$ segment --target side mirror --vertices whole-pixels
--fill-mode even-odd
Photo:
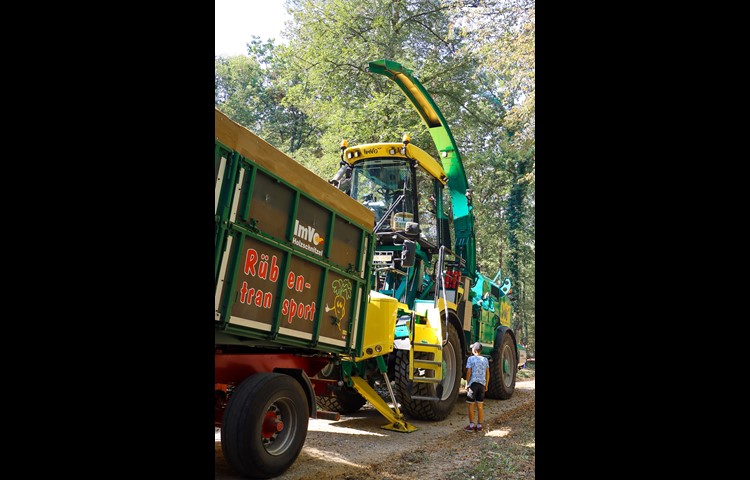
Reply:
[[[418,223],[414,222],[407,222],[405,226],[405,234],[411,236],[418,236],[420,232],[419,225]]]
[[[414,266],[415,262],[416,254],[416,243],[412,241],[408,240],[404,240],[403,247],[401,254],[401,266],[406,268]]]
[[[341,189],[341,185],[344,183],[344,179],[349,179],[351,176],[351,167],[345,162],[342,161],[342,164],[340,168],[337,172],[332,179],[328,180],[328,182],[336,187]]]

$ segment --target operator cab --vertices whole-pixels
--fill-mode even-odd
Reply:
[[[450,219],[450,201],[446,175],[441,165],[427,153],[411,144],[407,133],[401,143],[384,143],[368,144],[349,147],[347,140],[341,143],[341,168],[329,182],[336,186],[372,211],[375,217],[375,230],[379,245],[400,244],[405,238],[418,242],[422,250],[429,254],[435,253],[441,244],[450,247],[449,223]]]
[[[451,256],[451,194],[447,184],[447,177],[440,163],[424,151],[410,144],[408,134],[401,143],[377,143],[349,147],[345,140],[341,147],[341,168],[329,182],[371,210],[375,216],[374,230],[377,241],[373,261],[376,273],[376,290],[411,303],[416,298],[428,298],[435,290],[434,257],[444,245],[446,256]]]
[[[356,163],[353,168],[351,184],[351,196],[356,200],[370,209],[375,215],[375,225],[382,224],[377,232],[396,231],[401,231],[405,230],[407,222],[414,222],[416,217],[415,198],[416,194],[415,187],[414,170],[405,159],[378,158]]]

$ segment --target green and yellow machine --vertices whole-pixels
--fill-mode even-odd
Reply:
[[[331,181],[325,181],[217,110],[215,121],[215,425],[220,428],[223,455],[235,469],[247,477],[266,478],[280,475],[296,460],[306,438],[308,418],[339,418],[340,413],[353,413],[369,401],[386,419],[385,429],[408,433],[417,429],[405,419],[441,420],[455,408],[471,342],[481,341],[492,370],[487,398],[508,399],[514,392],[517,356],[515,335],[510,327],[509,278],[500,284],[476,271],[474,224],[470,191],[455,141],[438,107],[410,71],[395,62],[381,60],[369,63],[370,71],[395,80],[427,125],[440,155],[439,161],[408,141],[350,146],[341,144],[341,169]]]
[[[439,161],[410,142],[408,134],[401,142],[349,146],[347,141],[342,142],[340,168],[330,182],[372,211],[375,217],[375,246],[371,287],[375,291],[398,299],[398,317],[394,339],[394,351],[385,358],[398,402],[406,413],[417,419],[438,420],[445,418],[455,405],[471,344],[478,341],[483,345],[482,353],[490,359],[491,375],[487,398],[508,399],[514,392],[518,356],[516,336],[511,327],[510,278],[505,278],[500,284],[501,270],[492,280],[477,271],[472,197],[457,144],[442,114],[432,98],[411,71],[395,62],[383,59],[368,63],[370,72],[386,76],[397,84],[428,128],[439,156]],[[343,380],[345,386],[331,396],[317,398],[323,408],[350,414],[364,403],[350,388],[351,372],[361,371],[367,367],[342,361],[340,370],[327,368],[320,375]]]

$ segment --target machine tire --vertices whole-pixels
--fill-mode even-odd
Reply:
[[[515,351],[515,345],[510,334],[505,333],[498,348],[493,351],[490,366],[490,378],[489,387],[486,393],[486,398],[506,400],[512,397],[515,387],[517,368],[517,361]]]
[[[437,385],[428,383],[413,383],[410,393],[409,364],[409,352],[405,350],[395,350],[395,395],[400,404],[403,411],[415,419],[426,420],[441,420],[445,418],[453,411],[460,386],[462,367],[461,345],[458,334],[453,324],[449,323],[447,335],[448,342],[444,347],[444,361],[446,365],[446,373],[443,381],[444,389],[441,396],[441,400],[437,401],[412,399],[410,395],[421,396],[436,396]],[[424,357],[431,354],[423,352],[415,352],[416,358]]]
[[[316,396],[316,402],[318,407],[322,410],[334,411],[343,414],[351,414],[360,410],[366,404],[366,399],[359,394],[355,389],[351,387],[344,386],[339,390],[334,391],[334,396]],[[332,366],[332,368],[327,367],[320,371],[316,376],[318,378],[340,380],[341,376],[340,366]]]
[[[278,476],[290,467],[297,458],[304,444],[308,428],[309,412],[305,394],[298,381],[289,375],[274,373],[258,373],[246,378],[231,394],[225,411],[221,428],[221,443],[224,456],[234,469],[245,476],[256,478],[269,478]]]

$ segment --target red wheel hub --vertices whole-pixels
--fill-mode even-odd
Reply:
[[[268,411],[265,416],[262,428],[262,437],[268,439],[269,439],[277,433],[281,431],[284,427],[283,423],[278,415],[272,411]]]

